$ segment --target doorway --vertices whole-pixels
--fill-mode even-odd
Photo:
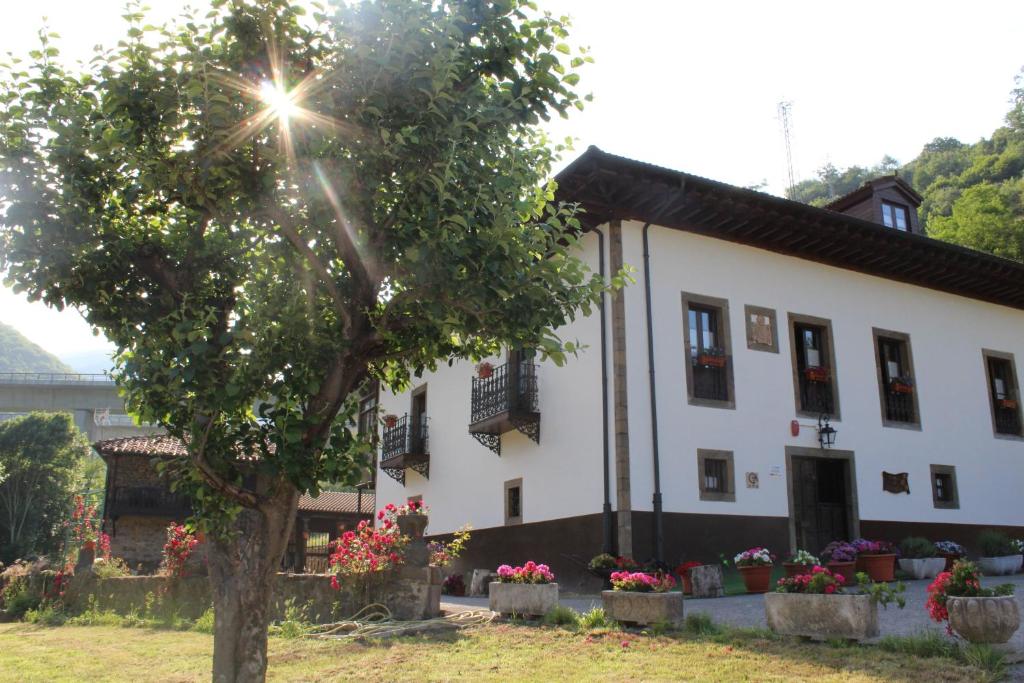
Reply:
[[[859,536],[859,525],[853,452],[787,447],[786,452],[790,518],[790,543],[792,550],[803,549],[817,555],[829,542],[837,540],[850,540]]]

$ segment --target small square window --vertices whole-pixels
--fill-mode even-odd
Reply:
[[[698,476],[700,500],[734,502],[735,496],[733,453],[728,451],[698,449]]]
[[[906,231],[908,228],[908,212],[905,206],[882,202],[882,214],[883,224],[887,227],[894,228],[901,231]]]
[[[519,524],[522,523],[522,506],[523,502],[522,497],[522,479],[516,479],[505,482],[504,487],[505,525]]]
[[[933,499],[933,504],[935,508],[959,509],[959,503],[955,472],[955,467],[943,465],[931,465],[930,470]]]

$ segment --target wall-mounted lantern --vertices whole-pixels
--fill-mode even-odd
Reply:
[[[837,430],[830,425],[828,414],[822,414],[819,418],[817,427],[818,433],[818,437],[821,448],[830,448],[834,445],[837,433]]]

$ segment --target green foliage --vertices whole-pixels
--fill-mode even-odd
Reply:
[[[988,557],[995,557],[1013,555],[1018,554],[1016,547],[1008,536],[1002,532],[990,529],[986,529],[979,533],[978,542],[983,556]]]
[[[941,657],[956,658],[959,654],[959,649],[954,641],[935,630],[926,630],[907,636],[885,636],[879,640],[878,646],[884,650],[909,656],[926,657]]]
[[[108,559],[100,557],[95,560],[92,570],[96,577],[100,579],[125,577],[131,575],[131,571],[126,562],[121,558],[117,558],[113,557]]]
[[[986,675],[985,681],[1001,681],[1005,676],[1007,667],[1006,656],[988,644],[974,643],[968,643],[962,648],[961,657],[964,663],[982,670]]]
[[[311,625],[308,615],[309,606],[298,606],[295,598],[289,598],[285,603],[285,612],[284,619],[271,625],[269,631],[270,635],[292,639],[301,637],[310,631]]]
[[[354,485],[370,458],[371,444],[348,429],[358,389],[372,376],[393,390],[439,362],[486,356],[505,346],[536,348],[559,363],[578,347],[554,331],[595,306],[604,285],[576,256],[579,224],[571,207],[553,205],[554,186],[546,181],[554,153],[537,124],[584,104],[574,90],[588,55],[567,45],[567,21],[534,10],[526,0],[496,3],[409,1],[332,3],[309,14],[287,0],[248,3],[217,0],[206,16],[188,15],[172,28],[147,26],[142,11],[129,13],[128,38],[83,66],[64,68],[48,35],[27,63],[14,59],[0,69],[0,162],[8,182],[0,186],[0,266],[13,288],[58,308],[75,305],[117,346],[118,381],[134,414],[188,440],[192,457],[174,472],[175,487],[192,495],[209,532],[271,492],[317,491],[320,481]],[[262,99],[270,82],[294,103],[290,115]],[[238,453],[260,454],[259,466],[238,463]]]
[[[675,625],[671,622],[665,619],[661,619],[649,625],[645,632],[657,637],[666,635],[677,630]]]
[[[926,538],[918,537],[907,537],[901,541],[900,546],[901,557],[912,559],[916,559],[931,558],[936,556],[937,550],[934,544]]]
[[[949,216],[933,215],[928,225],[929,234],[933,237],[973,248],[1012,260],[1024,261],[1024,177],[995,184],[985,182],[966,188],[954,202]]]
[[[884,582],[873,582],[866,572],[858,572],[856,576],[860,594],[869,595],[874,602],[887,609],[889,604],[895,603],[899,609],[903,609],[906,605],[904,594],[907,586],[899,581],[892,585]]]
[[[191,630],[201,633],[209,634],[213,634],[214,630],[215,618],[213,607],[209,607],[200,617],[196,619],[191,628]]]
[[[684,631],[688,634],[695,636],[711,636],[720,634],[723,630],[719,625],[715,623],[709,614],[702,612],[686,614],[684,621]]]
[[[83,463],[91,457],[91,450],[84,435],[79,431],[69,413],[33,413],[0,423],[0,463],[7,475],[0,484],[0,509],[5,511],[0,517],[0,562],[8,563],[17,558],[56,551],[60,541],[60,523],[68,517],[74,492],[82,485]]]
[[[9,581],[0,594],[0,609],[7,619],[18,619],[23,617],[26,613],[39,607],[42,601],[42,597],[37,591],[33,591],[28,576],[18,576]]]
[[[0,372],[72,373],[76,371],[61,361],[55,356],[51,354],[25,337],[13,327],[0,322]]]
[[[580,614],[578,620],[579,628],[585,630],[593,630],[607,628],[611,625],[603,608],[598,607],[594,607],[589,610]]]
[[[581,616],[577,611],[569,607],[561,605],[555,605],[543,616],[543,624],[550,626],[564,626],[577,627],[579,623]]]
[[[23,619],[28,623],[38,624],[45,626],[61,626],[68,622],[68,616],[59,603],[56,603],[47,601],[40,604],[37,608],[28,610],[24,615]]]

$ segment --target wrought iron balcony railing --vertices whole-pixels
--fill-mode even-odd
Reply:
[[[493,368],[488,376],[472,378],[471,411],[469,431],[478,441],[500,455],[501,445],[500,434],[516,429],[539,444],[540,422],[538,380],[538,365],[529,361],[510,362]]]
[[[191,513],[191,507],[187,499],[170,491],[166,487],[146,486],[118,486],[112,488],[110,497],[107,502],[107,516],[116,517],[127,515],[150,516],[164,516],[174,518],[181,521]]]
[[[913,394],[905,391],[901,392],[890,389],[885,392],[885,409],[886,419],[893,422],[908,423],[917,423],[915,411]]]
[[[801,409],[806,412],[817,414],[834,414],[834,404],[832,386],[832,380],[815,381],[801,375],[799,382],[800,388]]]
[[[429,478],[429,442],[428,419],[425,415],[414,419],[405,414],[391,426],[385,425],[382,436],[381,469],[395,480],[404,485],[406,468],[410,468]]]
[[[1005,407],[997,405],[994,410],[995,416],[995,424],[996,432],[1000,434],[1013,435],[1018,436],[1022,435],[1022,428],[1019,409],[1015,405],[1012,407]]]
[[[704,366],[698,363],[693,363],[694,397],[702,399],[722,401],[729,401],[729,396],[727,374],[727,367]]]

